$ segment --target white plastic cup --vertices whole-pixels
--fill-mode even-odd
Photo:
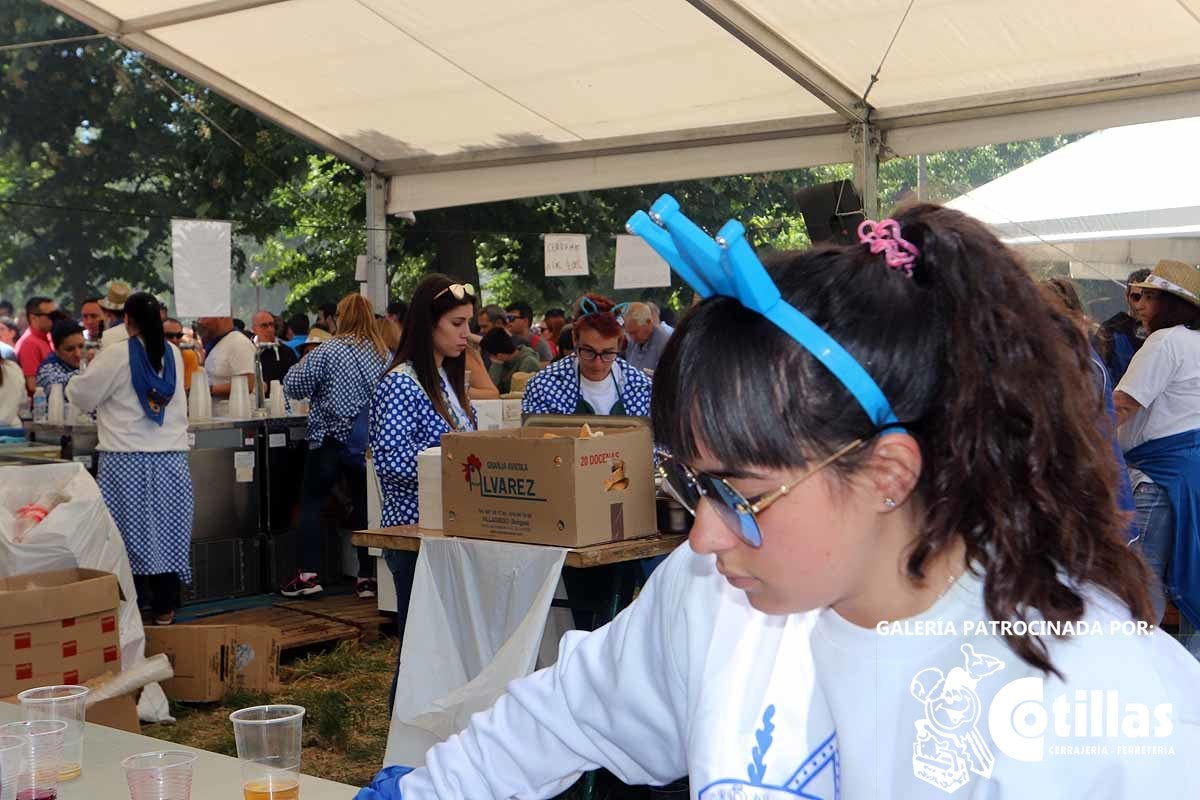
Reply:
[[[65,403],[64,388],[62,383],[56,383],[50,386],[47,406],[48,408],[48,415],[47,420],[49,424],[60,425],[64,424],[66,421],[64,405]]]
[[[239,710],[231,714],[238,755],[242,768],[244,800],[298,800],[301,753],[302,726],[305,708],[294,705],[262,705]]]
[[[82,772],[86,707],[86,699],[89,692],[88,687],[75,685],[57,685],[30,689],[17,695],[26,720],[58,720],[68,724],[63,738],[60,780],[67,781],[77,778]]]
[[[270,384],[269,410],[272,417],[282,417],[286,415],[286,404],[285,391],[280,380],[273,380]]]
[[[0,735],[0,800],[15,800],[16,794],[16,780],[22,766],[24,753],[27,742],[25,736],[7,735]]]
[[[21,755],[15,781],[13,781],[15,800],[53,800],[57,797],[60,778],[63,740],[68,724],[58,720],[27,720],[0,725],[0,736],[16,736],[24,739],[24,746],[20,748]]]
[[[194,766],[197,756],[187,751],[157,751],[143,753],[127,757],[121,763],[129,789],[131,800],[189,800]]]

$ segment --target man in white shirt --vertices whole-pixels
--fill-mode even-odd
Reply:
[[[205,368],[214,400],[213,415],[219,417],[228,416],[230,391],[233,379],[244,376],[250,393],[254,392],[256,347],[248,337],[235,329],[232,317],[206,317],[198,319],[198,324],[203,328],[207,354]]]

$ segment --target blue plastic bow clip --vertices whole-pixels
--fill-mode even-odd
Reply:
[[[629,233],[642,237],[702,298],[722,296],[731,298],[766,318],[790,336],[820,361],[855,398],[871,420],[880,428],[902,429],[890,404],[877,384],[853,356],[810,319],[785,300],[746,240],[744,226],[732,219],[721,228],[715,241],[683,214],[677,201],[669,195],[662,195],[651,207],[649,213],[638,211],[627,222]]]

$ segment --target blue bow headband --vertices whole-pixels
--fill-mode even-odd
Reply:
[[[704,300],[713,296],[728,297],[766,318],[790,336],[819,360],[854,397],[872,421],[881,428],[900,428],[899,421],[879,386],[856,360],[827,333],[785,300],[746,240],[744,226],[735,220],[727,221],[714,240],[684,215],[675,199],[665,193],[655,201],[648,212],[638,211],[627,221],[627,231],[644,239]]]
[[[579,306],[583,316],[589,316],[593,314],[603,313],[594,301],[584,295],[579,302]],[[615,304],[608,312],[617,317],[621,317],[628,309],[630,303],[626,302]]]

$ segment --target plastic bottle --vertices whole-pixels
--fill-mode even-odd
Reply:
[[[48,401],[43,387],[39,386],[34,392],[32,405],[33,407],[33,418],[35,422],[42,423],[47,422],[48,416]]]

